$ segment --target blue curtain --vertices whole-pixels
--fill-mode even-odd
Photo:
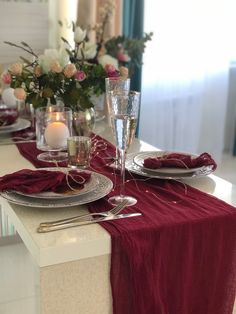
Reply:
[[[123,3],[123,34],[125,37],[134,38],[141,38],[143,37],[144,27],[144,0],[124,0]],[[141,87],[142,69],[141,67],[135,67],[134,72],[131,79],[131,90],[140,91],[141,91]],[[136,131],[136,136],[138,136],[139,130],[139,120],[138,123]],[[140,114],[140,110],[139,108],[139,112]]]
[[[233,152],[233,156],[236,156],[236,128],[235,130],[235,134],[234,145]]]
[[[124,0],[123,3],[123,35],[130,38],[142,38],[143,36],[144,13],[144,0]],[[132,76],[131,83],[131,88],[132,90],[141,91],[141,68],[135,66],[134,73]]]

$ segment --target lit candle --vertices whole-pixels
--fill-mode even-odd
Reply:
[[[44,135],[46,143],[53,149],[57,149],[61,148],[66,147],[67,143],[67,139],[70,135],[68,127],[63,122],[59,121],[55,121],[50,123],[46,127]]]

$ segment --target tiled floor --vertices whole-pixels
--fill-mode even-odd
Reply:
[[[15,244],[12,243],[8,245],[1,245],[0,250],[0,270],[1,268],[0,279],[1,283],[0,288],[0,314],[38,314],[37,307],[38,298],[35,296],[38,294],[39,288],[37,269],[34,265],[34,263],[23,243],[19,242],[19,240],[15,238]]]

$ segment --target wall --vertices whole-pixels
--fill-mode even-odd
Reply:
[[[18,44],[23,41],[29,44],[37,54],[43,52],[44,48],[48,46],[48,3],[44,2],[35,3],[15,2],[6,2],[0,1],[0,30],[1,28],[0,37],[0,64],[6,65],[20,60],[19,57],[21,55],[28,56],[28,54],[24,54],[22,50],[4,44],[4,41],[10,41]]]

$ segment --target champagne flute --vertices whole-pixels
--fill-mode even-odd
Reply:
[[[139,108],[140,98],[140,92],[132,91],[127,94],[122,92],[113,94],[110,95],[110,112],[111,124],[113,133],[115,140],[116,146],[119,151],[121,166],[121,175],[120,194],[113,196],[109,198],[109,202],[114,205],[121,203],[123,200],[127,200],[127,206],[134,205],[137,201],[134,197],[125,195],[125,164],[126,152],[132,142],[134,137],[138,119]]]
[[[105,79],[106,96],[106,100],[108,116],[108,124],[111,126],[110,114],[111,110],[111,103],[110,96],[117,93],[122,93],[120,92],[127,94],[130,92],[130,78],[116,77],[110,77]],[[115,165],[114,163],[115,168],[119,168],[120,163],[119,156],[118,148],[116,148]]]

